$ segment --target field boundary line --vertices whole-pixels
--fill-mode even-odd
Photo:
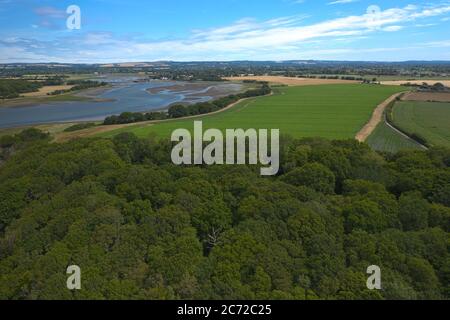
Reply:
[[[425,145],[418,141],[412,137],[405,131],[404,131],[394,123],[391,123],[387,114],[387,112],[385,112],[384,115],[384,121],[387,126],[392,129],[397,133],[399,134],[408,140],[409,140],[421,147],[421,148],[425,150],[429,150],[429,148]],[[392,107],[392,113],[395,106],[394,104]]]
[[[357,134],[355,138],[357,140],[360,142],[365,142],[368,138],[374,131],[379,124],[383,121],[383,116],[387,107],[398,97],[404,94],[409,91],[405,91],[403,92],[397,93],[393,95],[384,101],[376,107],[369,121]]]
[[[398,129],[394,126],[387,120],[387,116],[385,114],[384,120],[386,125],[397,133],[399,134],[408,140],[412,141],[413,142],[425,150],[428,150],[428,147],[425,146],[409,136],[405,133]]]

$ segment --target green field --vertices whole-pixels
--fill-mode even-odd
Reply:
[[[370,136],[367,141],[371,148],[377,151],[395,153],[402,150],[423,150],[423,148],[417,143],[403,136],[391,128],[384,122],[380,124]]]
[[[362,85],[358,84],[343,84],[341,85],[330,85],[276,88],[273,96],[260,97],[244,101],[233,108],[218,114],[204,116],[194,120],[202,120],[205,129],[211,128],[224,129],[231,128],[280,129],[281,134],[288,134],[294,137],[320,137],[336,139],[354,138],[356,134],[368,121],[377,105],[395,93],[404,90],[404,88],[395,86]],[[151,133],[155,133],[160,137],[169,137],[174,129],[183,128],[192,130],[194,119],[187,119],[145,126],[139,125],[109,132],[102,136],[112,136],[123,131],[130,131],[141,137],[147,136]]]
[[[393,111],[393,120],[394,124],[408,134],[417,134],[425,139],[430,145],[437,146],[443,146],[450,147],[450,103],[418,102],[420,101],[405,101],[396,104]]]

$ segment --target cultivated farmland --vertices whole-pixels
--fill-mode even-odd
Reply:
[[[280,129],[281,134],[288,134],[296,138],[305,137],[322,137],[332,139],[352,139],[361,128],[369,121],[376,106],[395,93],[404,90],[404,88],[393,86],[365,85],[355,84],[340,84],[336,85],[306,86],[277,88],[273,96],[260,97],[244,101],[233,108],[218,114],[200,117],[195,120],[202,120],[205,128],[217,128],[223,130],[229,128],[241,128],[245,129],[252,128]],[[101,134],[105,136],[111,136],[124,131],[132,132],[141,137],[154,133],[163,138],[169,138],[174,129],[183,128],[193,130],[193,119],[176,121],[149,125],[137,125]]]
[[[384,122],[381,122],[377,127],[374,132],[370,135],[367,141],[371,148],[377,151],[387,152],[391,153],[395,153],[402,150],[424,150],[419,144],[412,140],[405,137],[390,127]]]
[[[411,135],[416,134],[425,139],[429,144],[437,146],[445,146],[450,147],[450,103],[425,102],[415,101],[403,101],[396,104],[393,111],[393,118],[394,124],[405,132]]]

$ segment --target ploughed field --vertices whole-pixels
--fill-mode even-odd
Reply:
[[[260,129],[280,129],[280,134],[287,134],[297,138],[306,137],[322,137],[332,139],[339,139],[354,138],[358,131],[369,121],[376,106],[394,94],[405,89],[401,87],[392,86],[351,84],[335,84],[331,85],[307,86],[298,86],[275,88],[274,95],[249,99],[241,102],[232,108],[220,113],[202,116],[195,119],[178,120],[157,124],[132,126],[101,134],[103,136],[111,136],[123,132],[132,132],[141,137],[156,134],[162,138],[169,138],[175,129],[184,128],[192,130],[194,121],[203,120],[204,129],[215,128],[224,130],[238,128],[247,129],[251,128]]]

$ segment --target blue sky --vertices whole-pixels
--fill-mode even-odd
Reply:
[[[169,60],[183,61],[232,60],[285,60],[306,59],[384,61],[425,60],[450,60],[450,1],[380,0],[155,0],[148,1],[126,0],[39,0],[0,0],[0,63],[27,62],[98,63]],[[81,30],[70,30],[65,26],[68,15],[65,11],[69,5],[77,5],[81,10]]]

